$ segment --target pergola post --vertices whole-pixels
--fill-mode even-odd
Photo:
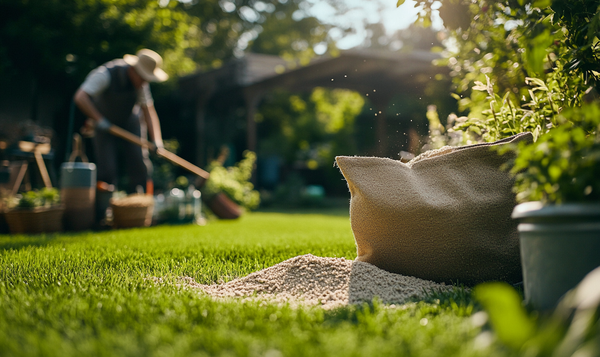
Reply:
[[[214,87],[200,92],[196,100],[195,107],[195,120],[196,124],[195,128],[196,146],[196,164],[202,168],[206,163],[205,161],[206,149],[206,133],[205,126],[207,105],[214,91]]]
[[[247,133],[247,139],[246,146],[248,150],[256,152],[257,146],[257,131],[255,117],[261,98],[262,100],[263,92],[255,89],[244,88],[244,96],[246,113]]]

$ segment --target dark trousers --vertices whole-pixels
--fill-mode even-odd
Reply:
[[[129,193],[136,192],[137,186],[141,186],[145,191],[147,180],[151,177],[153,168],[149,157],[148,150],[119,138],[114,136],[107,132],[97,131],[93,139],[94,150],[96,159],[97,171],[97,180],[116,185],[116,189],[123,190]],[[125,123],[113,123],[138,136],[145,138],[147,130],[145,124],[138,115],[133,114]],[[125,175],[121,176],[122,171]],[[119,182],[120,177],[123,181]]]

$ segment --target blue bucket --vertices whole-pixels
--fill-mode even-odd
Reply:
[[[93,187],[95,190],[96,184],[96,166],[94,163],[76,162],[66,162],[61,165],[60,188],[71,188],[75,187],[84,188],[82,187],[88,188]]]

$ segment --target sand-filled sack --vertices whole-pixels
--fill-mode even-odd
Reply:
[[[500,167],[511,158],[511,154],[500,155],[489,147],[533,139],[531,133],[524,133],[497,142],[457,147],[449,147],[425,153],[406,163],[386,158],[337,156],[336,162],[347,182],[351,194],[350,207],[350,220],[357,247],[357,260],[370,263],[389,272],[413,276],[433,281],[471,285],[484,281],[499,280],[511,282],[521,281],[521,271],[518,235],[515,222],[509,217],[516,203],[512,189],[513,179]]]

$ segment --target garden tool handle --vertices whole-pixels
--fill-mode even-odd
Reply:
[[[108,130],[109,133],[136,145],[140,146],[154,152],[156,151],[156,145],[147,140],[137,136],[128,131],[121,128],[115,125],[111,125]]]
[[[111,125],[108,130],[109,133],[139,146],[144,147],[154,152],[159,156],[189,171],[202,178],[206,181],[209,177],[209,173],[161,147],[157,148],[157,146],[147,140],[137,136],[115,125]]]
[[[155,149],[157,155],[168,160],[169,161],[191,172],[204,179],[204,181],[208,180],[209,176],[208,172],[192,164],[178,156],[172,153],[161,147]]]

